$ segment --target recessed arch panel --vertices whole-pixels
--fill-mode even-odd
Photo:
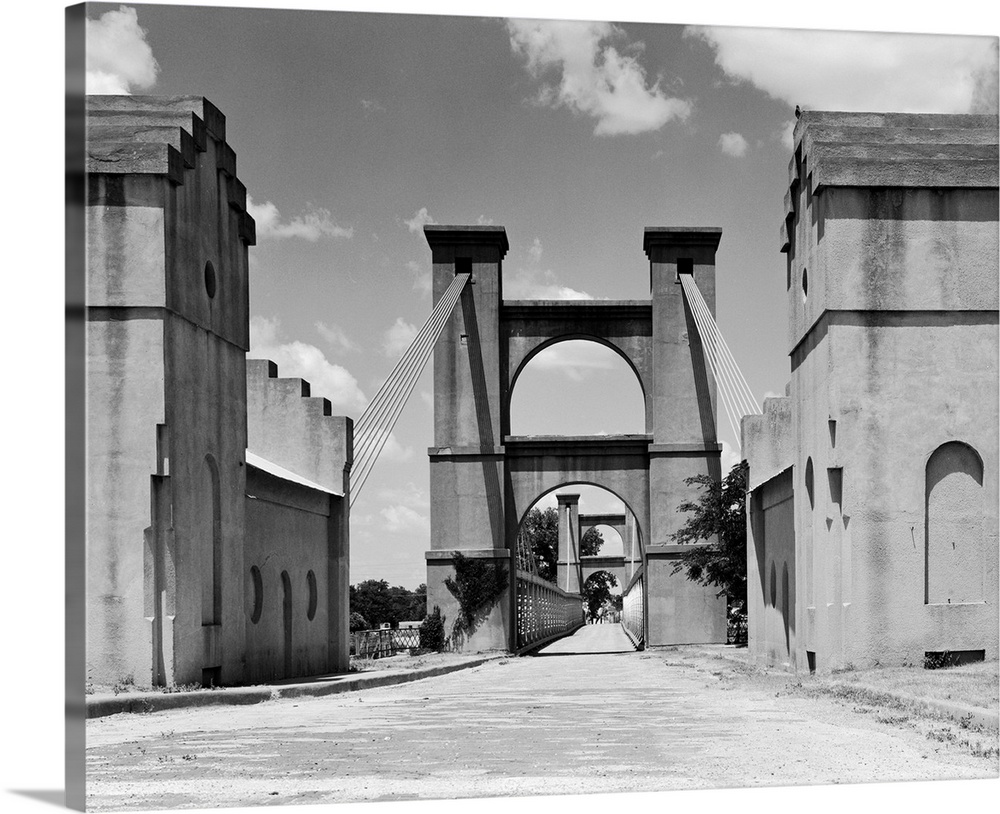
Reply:
[[[506,346],[506,374],[501,385],[506,387],[502,397],[503,426],[505,435],[509,431],[511,398],[517,380],[526,364],[540,352],[557,343],[574,340],[592,341],[605,346],[616,352],[632,370],[641,390],[644,404],[645,429],[648,433],[652,425],[651,404],[653,390],[652,359],[652,310],[650,301],[505,301],[501,313],[501,340]]]

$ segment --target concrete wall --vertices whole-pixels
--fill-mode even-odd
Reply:
[[[305,487],[249,465],[246,504],[247,532],[244,560],[245,566],[247,636],[245,681],[252,683],[299,676],[316,675],[346,669],[349,655],[331,652],[330,627],[336,628],[344,617],[334,599],[347,593],[347,587],[331,581],[328,560],[338,544],[335,514],[344,498]]]
[[[245,193],[235,176],[235,159],[225,140],[224,116],[201,98],[89,97],[88,102],[88,359],[93,374],[88,383],[88,673],[90,680],[110,684],[130,674],[138,683],[240,680],[242,668],[243,620],[242,558],[245,427],[245,377],[243,359],[247,344],[247,245],[253,242],[252,221],[245,214]],[[147,129],[148,143],[135,135]],[[191,129],[201,136],[194,147]]]
[[[744,441],[750,466],[752,544],[759,547],[760,512],[772,489],[764,482],[774,468],[792,466],[795,543],[795,636],[790,637],[792,667],[807,664],[809,653],[820,671],[846,665],[920,663],[926,651],[982,650],[988,659],[997,655],[998,346],[997,127],[996,117],[883,115],[806,112],[797,125],[781,248],[789,254],[787,275],[791,376],[788,421],[773,408],[759,421],[744,420]],[[783,633],[751,606],[751,649],[772,661],[782,661]],[[755,567],[751,556],[751,594],[769,592],[769,574]],[[764,532],[766,550],[773,539]]]
[[[757,663],[797,667],[799,653],[796,609],[799,605],[796,587],[796,548],[793,481],[791,468],[758,485],[748,496],[748,634],[750,653]]]
[[[271,457],[254,474],[248,496],[247,449],[248,246],[254,243],[254,221],[245,213],[246,191],[236,176],[235,154],[225,141],[225,117],[203,97],[88,97],[87,188],[87,642],[88,680],[103,685],[130,678],[138,684],[232,683],[348,667],[348,509],[346,476],[352,448],[350,419],[329,416],[329,403],[319,399],[282,399],[265,366],[253,368],[251,442]],[[288,571],[292,593],[289,661],[285,662],[283,612],[272,606],[282,571]],[[267,587],[263,617],[252,623],[255,564]],[[299,608],[312,570],[318,607],[311,621]]]
[[[258,540],[256,528],[247,539],[257,544],[258,566],[263,574],[263,562],[280,577],[282,562],[294,563],[287,571],[292,581],[293,597],[301,594],[304,576],[311,569],[320,585],[322,614],[294,636],[294,658],[291,664],[280,663],[285,675],[305,675],[304,669],[319,666],[318,672],[332,672],[349,668],[349,473],[353,458],[353,421],[345,416],[332,416],[329,400],[311,396],[310,383],[298,378],[279,378],[277,366],[269,360],[247,359],[247,404],[248,452],[281,469],[288,470],[287,475],[272,467],[268,475],[272,481],[276,473],[290,492],[312,495],[306,503],[274,498],[268,502],[267,518],[259,519],[275,536]],[[256,662],[259,642],[266,648],[260,652],[262,675],[275,667],[275,646],[268,636],[256,631],[248,646],[248,660]],[[248,521],[264,512],[260,503],[248,502]],[[297,629],[303,625],[301,612],[295,616]],[[290,513],[298,520],[280,520]],[[301,512],[312,512],[314,516],[302,517]],[[247,574],[253,563],[246,563]]]

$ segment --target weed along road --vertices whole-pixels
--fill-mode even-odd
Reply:
[[[120,714],[88,721],[88,805],[99,810],[196,806],[210,800],[214,806],[479,796],[665,790],[689,788],[984,777],[997,776],[997,756],[980,757],[958,747],[955,739],[927,735],[943,723],[861,713],[851,702],[795,691],[795,676],[741,672],[730,662],[682,649],[634,653],[617,625],[589,626],[533,656],[495,660],[479,667],[407,684],[316,698],[290,698],[249,706],[216,706],[143,714]]]

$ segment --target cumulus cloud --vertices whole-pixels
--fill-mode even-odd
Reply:
[[[769,390],[763,394],[762,401],[769,398],[773,398],[784,397],[784,393],[779,393],[775,391]]]
[[[411,260],[406,263],[406,267],[412,276],[414,290],[425,296],[430,294],[432,290],[432,278],[430,269],[423,268],[420,263]]]
[[[386,108],[376,100],[361,99],[361,105],[366,113],[385,112]]]
[[[749,82],[778,100],[808,108],[833,110],[961,113],[966,112],[997,112],[997,44],[995,38],[942,35],[723,27],[688,27],[684,35],[706,41],[715,51],[715,61],[730,79]]]
[[[534,370],[547,371],[564,376],[574,382],[582,382],[596,372],[612,370],[620,364],[620,357],[612,350],[596,342],[579,340],[571,340],[552,345],[534,356],[530,363]]]
[[[507,27],[513,52],[524,59],[527,70],[536,79],[559,76],[556,84],[542,84],[536,100],[541,106],[562,107],[596,119],[594,134],[600,136],[639,133],[658,130],[671,120],[686,120],[692,109],[690,101],[667,96],[660,88],[660,79],[649,85],[638,55],[643,49],[642,43],[628,43],[624,30],[609,23],[570,21],[507,20]],[[622,51],[609,42],[623,43]]]
[[[749,146],[745,138],[739,133],[732,132],[721,134],[719,141],[719,147],[723,153],[732,157],[741,157],[745,155]]]
[[[535,237],[532,244],[528,249],[528,253],[531,260],[537,264],[540,260],[543,252],[543,248],[539,238]]]
[[[97,20],[87,19],[86,24],[86,93],[91,94],[131,94],[133,88],[147,90],[155,84],[159,70],[159,66],[146,39],[146,31],[139,26],[136,9],[122,5],[119,9],[106,12]]]
[[[383,430],[379,430],[376,435],[372,436],[375,440],[371,443],[370,450],[379,449],[378,459],[382,461],[405,462],[412,460],[415,454],[413,448],[402,444],[394,433],[387,433]],[[355,439],[357,445],[358,438],[357,433]],[[355,453],[358,454],[358,447],[356,447]]]
[[[591,300],[596,298],[586,292],[579,291],[559,283],[555,274],[551,270],[527,269],[521,268],[509,274],[505,273],[503,282],[505,298],[512,299],[578,300]]]
[[[795,119],[787,121],[779,132],[775,134],[775,138],[780,141],[787,150],[791,151],[794,146],[794,135]]]
[[[398,316],[393,325],[384,332],[382,349],[385,356],[389,358],[399,358],[411,344],[418,331],[415,326],[407,322]]]
[[[254,218],[256,225],[256,234],[259,239],[275,239],[300,238],[314,243],[322,237],[349,238],[353,237],[353,228],[341,226],[334,222],[331,213],[328,209],[309,206],[303,213],[287,221],[283,220],[278,208],[270,201],[258,205],[248,194],[247,199],[247,211]]]
[[[339,353],[354,353],[362,350],[358,344],[351,340],[343,329],[335,325],[329,325],[321,321],[315,322],[315,327],[320,336]]]
[[[412,482],[408,482],[405,487],[387,488],[379,490],[379,499],[381,503],[403,505],[411,509],[428,511],[430,503],[428,493],[419,488]]]
[[[413,218],[403,221],[411,233],[421,233],[424,225],[435,224],[436,222],[432,216],[430,216],[426,207],[422,207],[414,214]]]
[[[353,413],[360,413],[367,405],[367,400],[354,376],[342,366],[330,363],[318,347],[296,340],[289,340],[284,336],[278,319],[255,316],[250,321],[250,345],[249,358],[270,359],[278,365],[280,377],[302,377],[310,382],[312,395],[326,397],[339,409]]]
[[[391,533],[420,531],[429,532],[429,518],[406,506],[397,505],[381,508],[380,513],[384,521],[384,528]]]
[[[385,525],[385,530],[391,532],[419,531],[430,532],[430,521],[427,514],[430,509],[430,499],[425,491],[418,488],[411,482],[404,487],[381,490],[378,495],[379,503],[385,505],[379,512]]]
[[[729,473],[733,466],[737,465],[742,459],[739,451],[735,449],[726,441],[722,439],[721,464],[721,469],[723,477]]]

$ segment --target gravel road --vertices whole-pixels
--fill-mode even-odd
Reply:
[[[319,698],[280,700],[248,707],[211,707],[137,715],[124,714],[88,721],[88,807],[101,810],[514,795],[641,791],[719,787],[996,777],[997,759],[977,757],[925,736],[920,730],[880,723],[876,716],[855,714],[844,702],[777,691],[774,683],[745,681],[718,674],[726,669],[706,658],[679,658],[670,651],[633,652],[618,626],[590,626],[531,657],[505,659],[453,674],[397,686]]]

